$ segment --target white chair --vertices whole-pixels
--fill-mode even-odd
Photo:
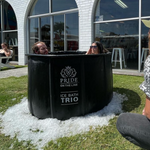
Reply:
[[[9,57],[5,57],[4,55],[4,57],[0,57],[0,71],[1,69],[1,68],[5,67],[12,68],[16,68],[13,66],[9,65],[9,59],[11,59],[13,55],[13,50],[9,50],[11,51],[11,55]],[[2,63],[3,58],[4,59],[6,59],[6,63]]]
[[[122,62],[124,62],[124,66],[126,69],[125,57],[124,53],[124,49],[122,48],[113,48],[112,56],[111,61],[112,63],[115,62],[115,68],[116,66],[116,62],[120,62],[120,69],[122,69]],[[117,58],[118,54],[119,56],[119,61]],[[115,54],[115,59],[114,57]]]
[[[13,38],[15,39],[11,38],[11,42],[13,46],[18,46],[17,38]]]
[[[141,63],[141,67],[142,65],[142,63],[144,63],[149,52],[149,48],[142,48]]]
[[[16,37],[15,40],[15,46],[18,46],[18,42]]]
[[[13,38],[11,38],[11,42],[14,47],[15,43],[13,39]]]

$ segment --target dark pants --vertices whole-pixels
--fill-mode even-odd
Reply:
[[[3,53],[0,53],[0,57],[5,57],[7,56]],[[2,59],[2,63],[6,63],[6,59]]]
[[[138,114],[128,113],[122,113],[118,118],[116,126],[118,130],[122,135],[125,138],[134,144],[142,148],[149,149],[150,149],[150,121],[146,116]]]

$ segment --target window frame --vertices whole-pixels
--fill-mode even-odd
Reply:
[[[52,8],[51,10],[51,0],[49,0],[49,13],[36,15],[28,16],[28,30],[30,27],[30,19],[34,18],[38,18],[39,22],[39,23],[40,26],[40,19],[40,18],[45,17],[50,17],[51,29],[50,27],[51,33],[50,38],[51,52],[55,51],[54,50],[54,40],[53,36],[54,38],[53,32],[54,34],[54,29],[53,25],[54,21],[54,16],[59,15],[64,15],[64,31],[66,31],[65,27],[66,21],[65,16],[66,18],[66,14],[76,13],[80,13],[79,12],[78,8],[77,8],[66,10],[55,12],[51,12]],[[66,32],[64,32],[64,51],[67,51],[67,43]],[[28,41],[27,45],[28,49],[32,46],[28,43],[30,43],[30,31],[29,29],[27,34],[28,36]],[[39,36],[38,39],[41,40],[41,35],[39,31]],[[39,30],[41,29],[41,25],[40,27],[39,25]],[[80,39],[78,37],[78,40],[79,42],[79,40]],[[79,34],[78,35],[78,36],[79,37]],[[79,29],[79,26],[78,27]],[[29,54],[29,51],[28,52]],[[77,43],[80,44],[78,43],[80,42]]]
[[[109,20],[101,21],[95,21],[96,12],[97,10],[95,9],[94,15],[93,19],[94,17],[93,24],[93,30],[94,28],[93,32],[94,30],[93,35],[94,35],[93,37],[95,38],[95,24],[108,23],[116,22],[127,21],[134,20],[138,20],[139,24],[139,32],[138,37],[139,35],[138,46],[139,44],[138,51],[138,72],[141,72],[141,36],[142,36],[141,32],[142,28],[141,30],[141,25],[142,19],[149,19],[150,17],[150,16],[141,16],[142,3],[141,0],[139,0],[139,16],[137,17],[128,18],[120,19]],[[100,1],[101,0],[98,0],[97,3],[97,5]]]

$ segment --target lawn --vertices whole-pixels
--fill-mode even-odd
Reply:
[[[120,135],[116,129],[116,121],[119,114],[114,117],[116,118],[111,119],[108,126],[100,127],[95,128],[97,129],[92,129],[88,132],[83,134],[78,134],[74,136],[68,137],[60,138],[56,141],[55,142],[51,141],[44,147],[44,150],[100,150],[141,150],[140,148],[132,144],[126,140]],[[124,101],[122,105],[123,105],[123,110],[126,112],[141,113],[145,103],[145,94],[139,89],[139,85],[141,84],[144,79],[143,77],[135,76],[117,75],[113,75],[113,91],[121,94],[125,94],[128,98],[128,101]],[[18,103],[20,103],[20,101],[23,97],[27,97],[27,76],[16,78],[18,77],[11,77],[3,79],[0,79],[0,111],[2,114],[10,107]],[[23,141],[18,141],[17,138],[11,138],[0,133],[0,150],[6,150],[10,149],[13,144],[13,150],[33,150],[35,149],[32,144],[28,140],[25,145]]]
[[[25,67],[27,67],[27,65],[17,65],[11,64],[9,65],[16,67],[14,69]],[[3,69],[2,67],[0,71],[3,71],[12,69],[13,68],[3,67]]]

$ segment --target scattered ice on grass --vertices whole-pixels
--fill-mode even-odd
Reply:
[[[73,117],[67,120],[63,121],[61,121],[57,119],[49,118],[41,120],[31,115],[28,108],[28,102],[27,98],[23,98],[20,103],[15,105],[11,107],[6,111],[4,115],[0,114],[1,128],[2,126],[1,132],[7,136],[10,135],[11,138],[15,137],[15,135],[16,135],[19,141],[27,141],[31,140],[31,143],[37,147],[39,149],[46,145],[49,141],[58,139],[59,138],[83,133],[89,131],[90,127],[95,128],[99,126],[109,125],[108,124],[110,119],[111,119],[116,115],[114,114],[118,114],[122,112],[122,107],[121,103],[128,98],[124,95],[119,94],[115,92],[113,92],[113,97],[110,103],[105,107],[101,110],[84,116],[78,117]]]
[[[12,101],[16,100],[16,98],[13,98]]]

